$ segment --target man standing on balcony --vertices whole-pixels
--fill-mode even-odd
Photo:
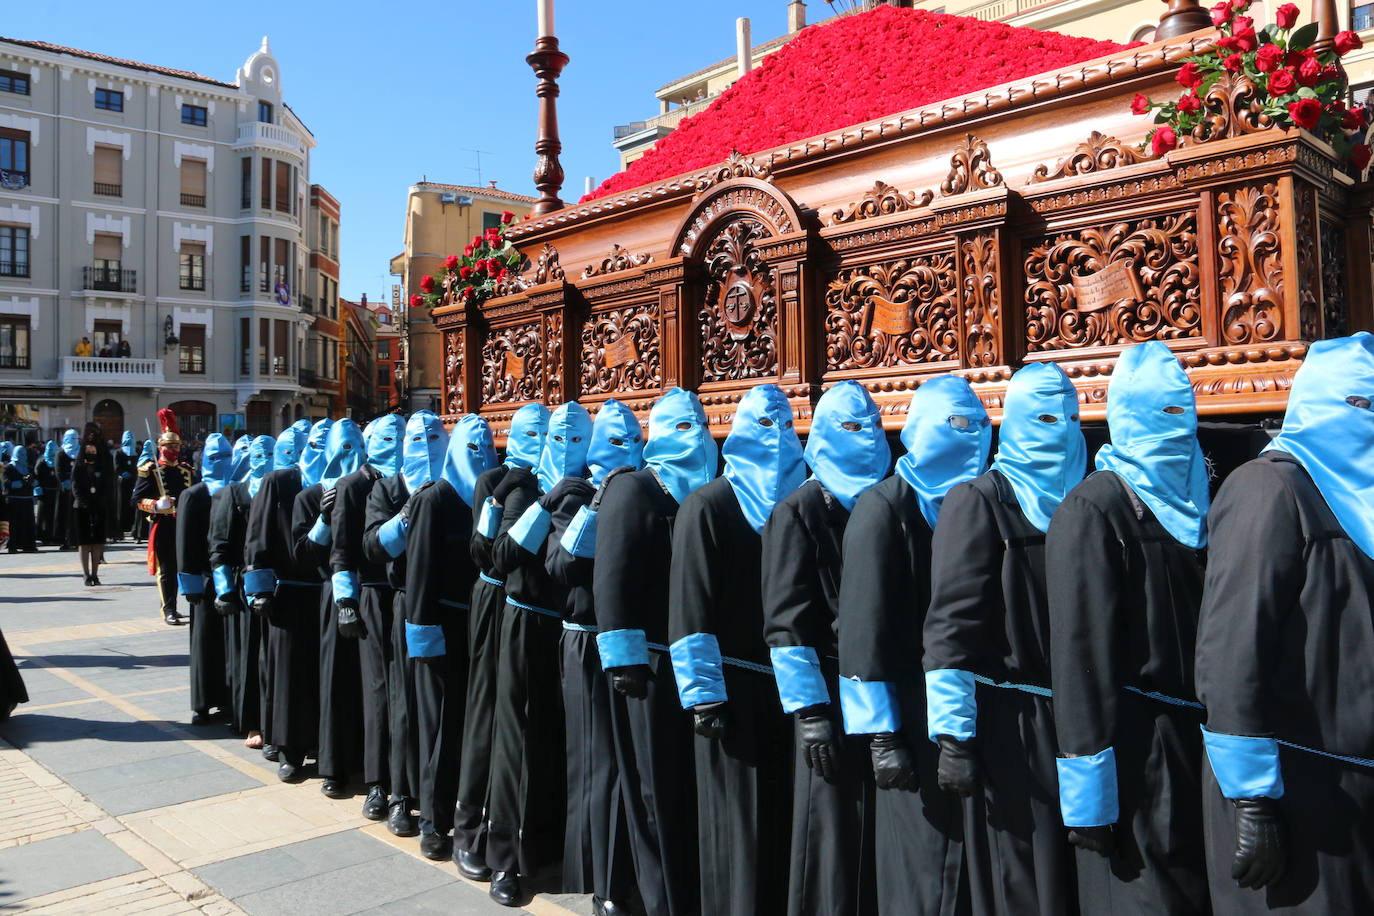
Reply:
[[[90,357],[92,354],[92,346],[88,338],[83,337],[79,343],[75,346],[74,355],[78,357]]]
[[[177,611],[176,509],[178,497],[193,484],[193,471],[180,461],[181,440],[174,411],[164,408],[157,412],[162,431],[157,440],[157,461],[139,465],[132,499],[134,506],[150,520],[147,552],[149,572],[157,577],[164,620],[169,625],[180,625],[184,619]]]

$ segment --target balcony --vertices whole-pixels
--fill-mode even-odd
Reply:
[[[293,130],[278,125],[259,122],[247,122],[238,125],[237,140],[235,144],[236,150],[248,146],[271,147],[284,150],[303,158],[306,151],[304,139]]]
[[[18,261],[0,260],[0,277],[17,277],[26,278],[30,276],[30,266],[27,260]]]
[[[122,184],[101,182],[93,182],[93,193],[98,196],[117,197],[122,197]]]
[[[65,356],[61,359],[59,370],[59,383],[63,388],[80,387],[159,387],[165,383],[163,361],[158,359],[117,358]]]
[[[83,267],[82,289],[87,290],[129,293],[133,293],[137,291],[136,270],[104,267]]]
[[[206,196],[203,194],[193,194],[182,192],[180,194],[180,204],[185,207],[206,208]]]

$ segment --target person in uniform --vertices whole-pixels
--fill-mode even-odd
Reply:
[[[1229,475],[1209,516],[1209,556],[1199,625],[1195,672],[1198,694],[1206,709],[1203,799],[1208,881],[1216,913],[1374,913],[1374,720],[1369,661],[1374,653],[1374,339],[1368,332],[1312,343],[1293,383],[1281,432],[1262,454]]]
[[[59,451],[55,440],[47,440],[40,458],[36,463],[34,473],[36,486],[35,493],[38,500],[36,530],[38,541],[45,545],[60,544],[61,537],[56,526],[61,488],[56,469]]]
[[[23,445],[15,447],[9,463],[5,465],[3,474],[4,516],[9,524],[8,553],[34,553],[38,550],[35,538],[35,502],[34,498],[35,478],[28,468],[29,452]]]
[[[147,559],[150,574],[156,576],[161,602],[161,612],[167,625],[181,625],[184,619],[177,609],[176,528],[177,500],[194,483],[192,470],[180,460],[181,439],[175,413],[168,408],[157,411],[161,431],[157,441],[157,460],[139,465],[138,476],[131,498],[134,505],[149,522]]]
[[[674,526],[669,611],[670,650],[681,704],[694,718],[701,912],[731,916],[786,911],[790,825],[792,736],[789,720],[777,709],[777,691],[764,638],[760,535],[775,505],[802,484],[807,472],[787,396],[774,384],[752,387],[740,402],[723,449],[724,475],[691,493],[682,504]]]
[[[120,446],[114,456],[118,494],[117,505],[118,529],[121,538],[130,534],[134,526],[135,514],[132,497],[132,493],[137,473],[138,455],[138,447],[132,432],[126,429],[122,434]]]
[[[76,550],[76,530],[74,526],[72,474],[81,452],[81,437],[76,429],[68,429],[63,433],[55,467],[59,484],[59,494],[55,519],[55,536],[62,550]]]
[[[190,693],[193,727],[209,724],[213,709],[222,715],[230,709],[230,695],[226,657],[226,629],[224,619],[213,611],[214,595],[206,592],[212,577],[210,546],[212,500],[228,485],[233,459],[230,443],[222,434],[208,435],[200,454],[200,481],[186,490],[178,500],[176,533],[178,591],[188,601],[190,621]]]

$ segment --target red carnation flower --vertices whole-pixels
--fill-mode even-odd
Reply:
[[[1292,72],[1285,68],[1271,74],[1268,79],[1268,90],[1271,96],[1279,96],[1286,95],[1296,90],[1297,86],[1297,81]]]
[[[1143,115],[1148,113],[1151,109],[1151,104],[1148,98],[1140,93],[1136,93],[1132,101],[1131,110],[1134,115]]]
[[[1176,76],[1177,82],[1186,88],[1195,88],[1201,85],[1203,78],[1196,63],[1190,61],[1184,64]]]
[[[1260,72],[1271,73],[1281,66],[1285,51],[1277,45],[1269,44],[1259,49],[1255,57],[1255,66]]]
[[[1177,147],[1177,137],[1173,129],[1167,125],[1161,125],[1154,132],[1151,138],[1152,150],[1156,156],[1161,156]]]
[[[1185,114],[1191,114],[1201,109],[1201,99],[1194,93],[1190,92],[1185,94],[1178,100],[1177,107],[1178,111]]]
[[[1286,3],[1277,8],[1274,15],[1275,23],[1279,28],[1287,30],[1292,28],[1298,18],[1299,12],[1298,8],[1293,3]]]
[[[507,210],[502,212],[501,217],[501,222],[504,224],[509,224],[513,222],[515,215],[513,212]]]
[[[1229,55],[1223,59],[1222,65],[1228,71],[1237,73],[1242,70],[1244,63],[1243,55],[1238,52]]]
[[[447,269],[453,269],[457,267],[459,262],[459,259],[457,255],[450,255],[445,258],[444,267]]]
[[[424,298],[417,294],[410,297],[410,306],[413,308],[418,308],[424,304]]]
[[[1322,111],[1322,104],[1316,99],[1303,98],[1287,104],[1287,110],[1291,119],[1298,127],[1308,130],[1314,129],[1319,122]]]
[[[1369,165],[1371,158],[1371,147],[1365,144],[1357,144],[1352,149],[1350,155],[1350,161],[1357,172],[1363,172]]]
[[[463,280],[468,280],[471,278],[473,271],[471,267],[465,266],[459,269],[459,277]]]
[[[1215,27],[1220,28],[1230,20],[1232,15],[1232,11],[1229,0],[1223,0],[1211,8],[1210,12],[1212,21]]]
[[[433,277],[429,275],[426,275],[421,278],[420,284],[421,288],[427,293],[432,293],[435,285],[435,281]]]
[[[1351,51],[1359,49],[1363,47],[1363,42],[1357,33],[1347,30],[1339,33],[1335,36],[1334,41],[1335,50],[1339,56],[1343,56]]]

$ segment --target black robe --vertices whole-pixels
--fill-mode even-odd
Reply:
[[[54,541],[60,544],[62,549],[74,549],[77,545],[74,523],[72,476],[75,463],[65,452],[59,449],[57,457],[56,473],[59,488],[54,519]]]
[[[113,476],[113,463],[108,453],[99,448],[95,457],[83,456],[83,460],[74,463],[71,471],[72,501],[71,537],[78,546],[104,546],[109,536],[108,520],[113,507],[113,492],[116,488]]]
[[[228,711],[230,694],[227,677],[224,621],[213,609],[213,593],[209,544],[212,498],[208,485],[203,481],[186,490],[177,501],[177,523],[176,534],[178,579],[186,582],[178,588],[184,596],[197,598],[197,603],[191,605],[189,663],[191,708],[202,715],[212,709]]]
[[[1076,850],[1079,902],[1085,913],[1204,914],[1210,911],[1199,804],[1202,754],[1201,709],[1143,696],[1139,690],[1196,705],[1193,665],[1205,554],[1176,541],[1118,475],[1100,471],[1080,483],[1055,511],[1045,547],[1050,617],[1051,672],[1059,752],[1080,758],[1114,748],[1120,817],[1114,830],[1115,853],[1109,858],[1088,850]]]
[[[611,697],[615,746],[638,889],[648,916],[681,916],[700,912],[696,799],[691,718],[680,708],[671,661],[666,650],[669,627],[669,593],[673,529],[679,505],[650,469],[617,475],[605,485],[597,519],[596,560],[593,572],[594,604],[599,632],[642,629],[650,646],[648,691],[645,699],[630,699],[613,690]]]
[[[35,501],[33,497],[34,475],[21,475],[14,464],[5,465],[0,481],[4,496],[3,518],[9,522],[8,553],[33,552],[37,550],[35,535]]]
[[[4,638],[3,632],[0,632],[0,722],[5,721],[19,704],[27,703],[29,699],[21,673]]]
[[[776,682],[769,670],[769,651],[763,637],[763,602],[761,590],[761,538],[745,518],[730,482],[720,477],[690,494],[678,512],[674,527],[670,595],[669,644],[696,633],[715,636],[724,662],[726,732],[721,739],[694,737],[702,913],[740,916],[786,911],[793,775],[791,720],[779,708]]]
[[[1204,768],[1204,808],[1208,872],[1213,905],[1218,914],[1279,912],[1335,914],[1374,913],[1374,695],[1370,661],[1374,656],[1374,561],[1347,535],[1305,470],[1285,454],[1268,453],[1242,466],[1226,480],[1210,513],[1208,567],[1198,635],[1196,674],[1199,697],[1207,707],[1207,728],[1224,734],[1279,738],[1280,763],[1284,792],[1279,804],[1287,830],[1288,867],[1276,885],[1260,891],[1239,888],[1229,875],[1235,848],[1235,814],[1232,804],[1221,796],[1210,766]],[[1363,765],[1322,756],[1314,751],[1365,759]]]
[[[943,504],[932,547],[932,598],[923,629],[925,671],[956,668],[1007,686],[977,685],[976,751],[982,762],[982,791],[965,801],[965,841],[972,907],[975,913],[1066,915],[1078,912],[1074,860],[1060,816],[1056,763],[1057,749],[1050,685],[1049,616],[1045,586],[1044,534],[1032,525],[1021,510],[1011,486],[999,472],[993,470],[951,489]]]
[[[922,627],[930,599],[932,532],[913,489],[902,477],[894,474],[860,495],[845,529],[843,545],[844,562],[838,609],[839,669],[842,679],[889,684],[894,695],[899,734],[915,759],[917,787],[880,789],[875,792],[875,863],[879,909],[886,916],[965,913],[969,910],[968,884],[964,866],[963,809],[958,798],[937,785],[938,746],[928,739],[924,679],[921,668]]]
[[[37,528],[37,538],[41,543],[50,545],[60,543],[61,537],[57,524],[57,514],[60,502],[60,484],[55,467],[45,461],[41,460],[35,464],[35,480],[42,492],[38,499]],[[131,512],[132,505],[130,488]]]
[[[233,591],[215,597],[227,597],[237,610],[225,620],[226,663],[230,693],[231,724],[239,734],[262,730],[265,674],[266,668],[262,662],[267,622],[247,611],[245,598],[242,592],[242,575],[248,518],[252,500],[248,493],[248,481],[243,481],[223,488],[212,498],[210,536],[210,563],[212,572],[220,567],[228,567]]]
[[[132,502],[132,493],[135,481],[137,456],[129,456],[121,449],[115,452],[114,459],[118,493],[117,506],[118,530],[121,537],[133,529],[135,513]]]

